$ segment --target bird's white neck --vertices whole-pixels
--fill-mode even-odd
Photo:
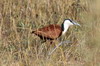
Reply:
[[[64,29],[62,33],[63,36],[67,31],[69,27],[70,26],[66,24],[66,25],[63,26],[63,30]]]
[[[65,20],[62,25],[63,31],[62,30],[62,35],[64,35],[67,31],[69,27],[70,26],[74,24],[69,20]]]

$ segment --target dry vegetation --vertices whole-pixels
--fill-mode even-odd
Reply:
[[[0,0],[0,66],[100,66],[100,22],[100,7],[99,0]],[[81,24],[81,27],[77,27],[73,26],[68,32],[65,37],[61,37],[64,39],[62,40],[68,40],[73,41],[73,43],[69,45],[66,45],[66,44],[58,48],[53,54],[49,56],[48,54],[54,47],[54,45],[50,45],[48,41],[44,43],[40,39],[34,35],[31,35],[30,33],[32,29],[39,28],[46,25],[51,24],[61,24],[62,22],[65,18],[70,18],[77,21],[77,22]],[[60,42],[56,41],[55,40],[55,44],[57,44]]]

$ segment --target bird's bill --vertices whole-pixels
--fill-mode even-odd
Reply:
[[[79,23],[73,22],[74,26],[75,25],[81,26]]]

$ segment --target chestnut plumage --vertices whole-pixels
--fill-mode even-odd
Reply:
[[[42,37],[48,39],[55,39],[59,37],[62,33],[62,31],[61,26],[53,24],[51,25],[49,25],[42,28],[38,29],[34,31],[31,32],[37,35],[40,37]]]
[[[69,26],[74,25],[79,25],[79,26],[81,25],[69,19],[65,19],[60,27],[60,25],[53,24],[46,26],[42,28],[37,29],[32,31],[32,33],[37,35],[41,38],[50,39],[55,39],[66,33],[69,27]]]

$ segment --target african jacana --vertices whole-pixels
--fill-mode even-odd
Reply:
[[[57,38],[61,36],[62,35],[64,35],[67,31],[69,27],[69,26],[73,25],[77,25],[79,26],[81,25],[75,22],[70,19],[65,19],[60,27],[60,25],[53,24],[46,26],[45,27],[34,30],[31,32],[37,35],[41,38],[50,39],[52,40]]]

